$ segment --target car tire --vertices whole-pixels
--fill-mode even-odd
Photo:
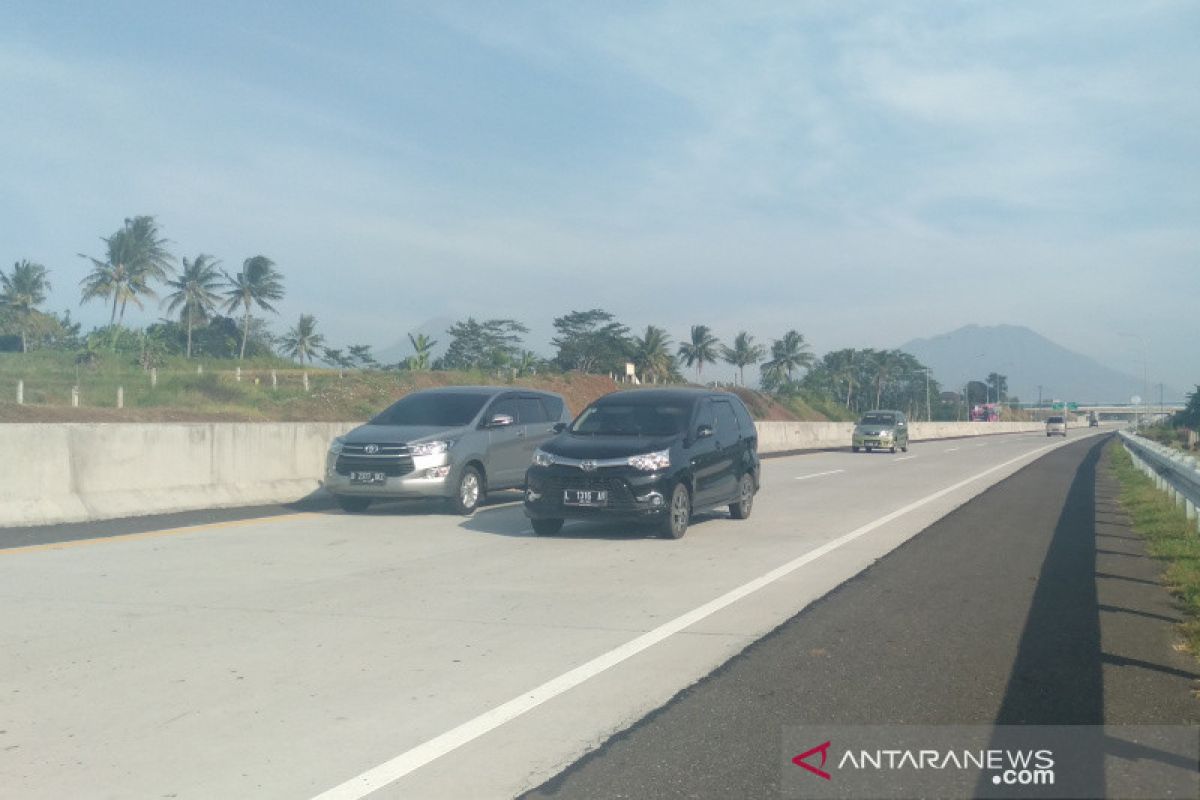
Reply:
[[[890,453],[895,454],[897,451],[897,447],[894,445],[890,447]]]
[[[906,441],[904,445],[901,448],[902,452],[907,453],[908,451],[908,442]]]
[[[860,449],[858,446],[852,446],[852,452],[854,453],[858,453]]]
[[[869,446],[864,446],[863,450],[867,453],[871,453],[873,450],[873,448]]]
[[[564,524],[564,519],[546,518],[531,520],[533,529],[536,535],[541,536],[554,536],[560,532]]]
[[[467,466],[463,470],[456,485],[454,494],[449,500],[450,507],[457,515],[470,516],[483,502],[486,495],[483,479],[478,469],[473,466]]]
[[[682,538],[685,534],[690,521],[691,513],[691,500],[690,493],[686,485],[678,482],[673,489],[668,503],[666,517],[659,523],[659,533],[663,538],[674,539]]]
[[[364,497],[356,497],[337,495],[335,499],[339,507],[344,511],[352,513],[360,513],[366,511],[372,502],[372,498]]]
[[[739,492],[737,501],[729,505],[730,514],[733,519],[742,520],[747,519],[752,512],[755,490],[754,479],[751,474],[745,473],[739,482]]]

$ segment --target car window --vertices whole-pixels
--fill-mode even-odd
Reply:
[[[503,398],[494,402],[488,411],[487,418],[489,420],[493,417],[501,414],[511,416],[516,421],[520,420],[516,400],[512,398]]]
[[[443,392],[429,392],[409,394],[369,421],[375,425],[456,426],[468,425],[480,411],[487,399],[486,395]]]
[[[564,403],[562,399],[556,396],[550,395],[541,395],[540,399],[546,411],[548,419],[554,421],[558,421],[563,417]]]
[[[697,414],[696,421],[696,427],[706,425],[715,429],[716,425],[715,412],[713,408],[712,400],[705,400],[701,401]]]
[[[739,428],[736,417],[731,404],[727,401],[720,400],[712,402],[715,411],[716,425],[716,433],[722,436],[730,435],[735,437],[739,435]]]
[[[738,399],[734,399],[730,401],[735,413],[741,431],[744,436],[752,436],[756,434],[756,430],[751,416],[742,401]]]
[[[890,414],[884,414],[877,413],[873,414],[865,414],[859,424],[868,425],[892,425],[895,421],[894,415]]]
[[[673,436],[683,431],[689,411],[688,405],[672,403],[655,404],[643,403],[602,402],[589,407],[572,424],[571,431],[578,434],[633,436]]]
[[[548,419],[547,413],[539,399],[535,397],[521,397],[517,399],[517,405],[519,413],[519,423],[526,424],[546,422]]]

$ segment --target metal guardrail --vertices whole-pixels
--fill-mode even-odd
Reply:
[[[1120,436],[1126,448],[1130,453],[1136,466],[1152,479],[1160,490],[1170,494],[1176,505],[1184,508],[1188,519],[1200,526],[1197,509],[1200,504],[1200,463],[1196,458],[1122,430]]]

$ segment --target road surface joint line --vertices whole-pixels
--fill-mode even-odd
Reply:
[[[742,585],[520,695],[341,783],[316,796],[313,800],[359,800],[513,720],[598,675],[824,556],[903,516],[940,499],[990,474],[1054,448],[1057,445],[1045,445],[1003,462],[891,512],[828,542]]]
[[[841,469],[836,469],[828,471],[809,474],[795,477],[795,480],[805,480],[818,477],[843,473],[847,470]]]
[[[0,557],[13,554],[70,549],[105,543],[143,540],[184,534],[251,526],[258,524],[269,524],[276,521],[301,519],[324,516],[314,512],[300,512],[300,513],[226,521],[152,531],[62,541],[0,549]]]

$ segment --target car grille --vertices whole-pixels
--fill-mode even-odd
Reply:
[[[561,505],[564,490],[574,490],[591,491],[606,490],[608,494],[608,503],[604,508],[617,511],[632,510],[638,507],[629,486],[624,480],[614,477],[550,475],[538,481],[538,487],[547,501],[555,505]]]
[[[342,451],[335,462],[335,470],[338,474],[346,475],[353,471],[368,471],[381,472],[390,477],[397,477],[412,473],[414,466],[406,444],[388,444],[348,443],[343,445]],[[366,453],[367,448],[378,450],[373,453]]]

